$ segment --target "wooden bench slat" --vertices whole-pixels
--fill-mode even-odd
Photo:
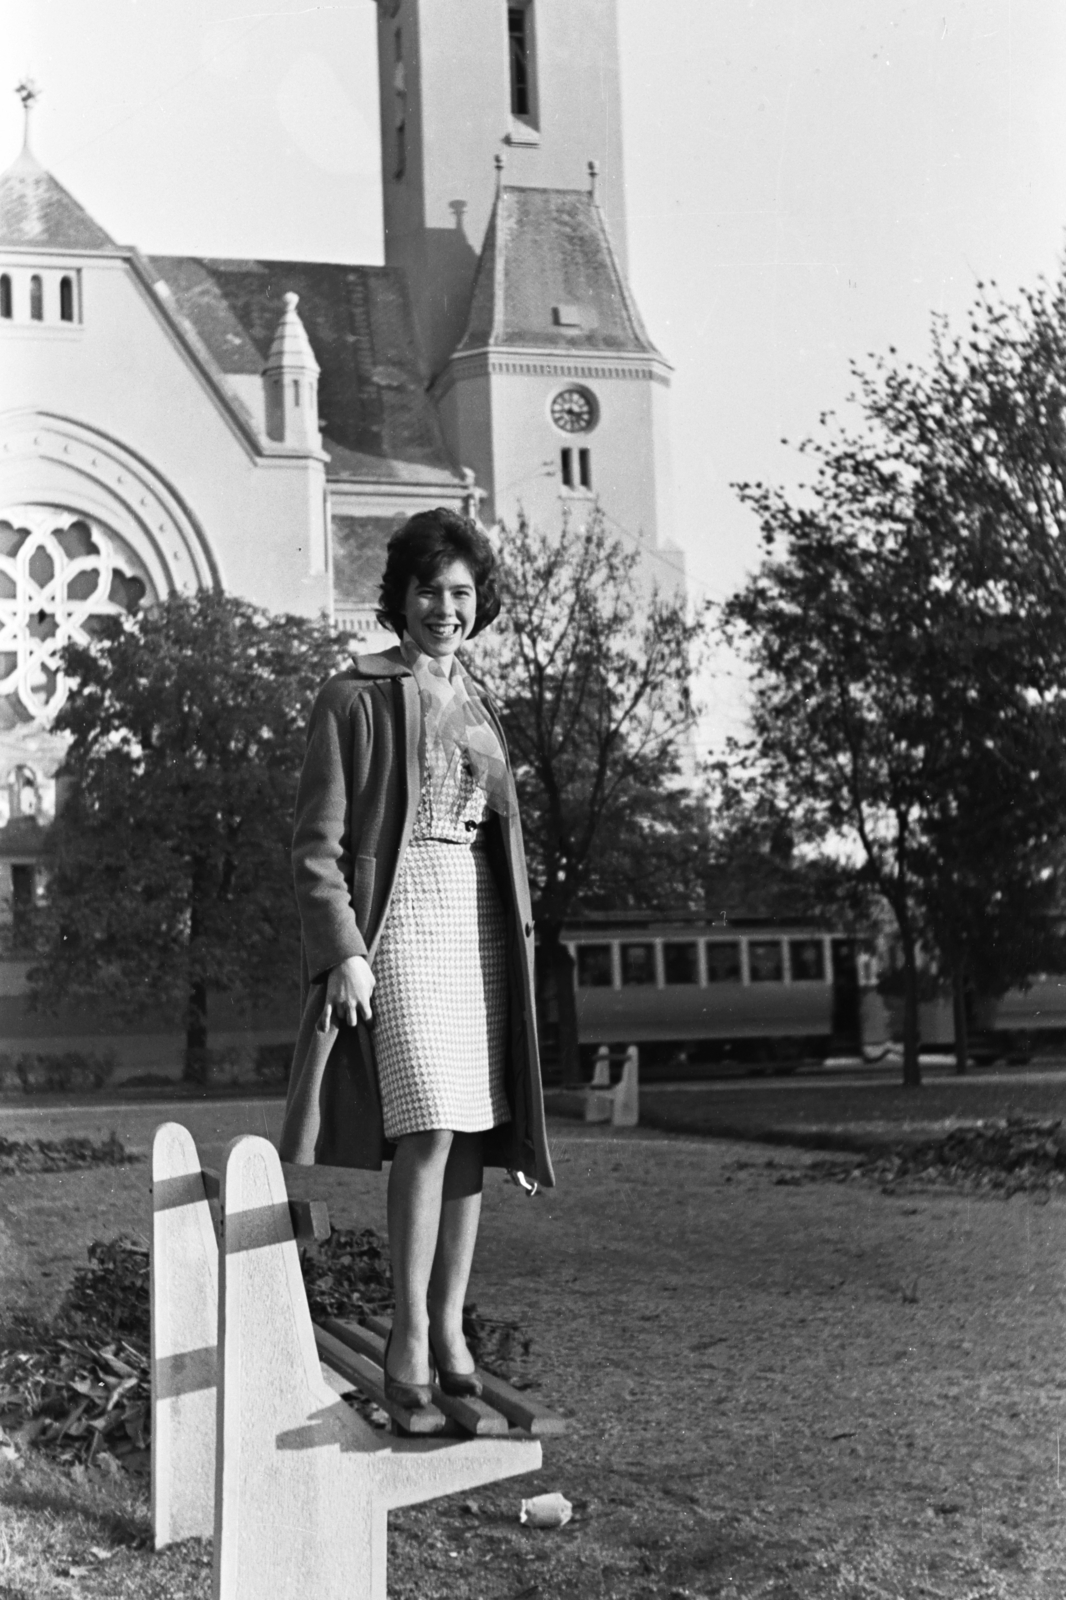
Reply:
[[[331,1227],[327,1202],[314,1200],[288,1200],[288,1206],[294,1237],[298,1243],[320,1243],[329,1238]],[[204,1167],[201,1171],[204,1190],[212,1209],[212,1215],[217,1225],[219,1221],[220,1175],[217,1170]]]
[[[289,1200],[289,1208],[295,1239],[300,1243],[320,1243],[328,1239],[332,1230],[327,1202],[315,1200]]]
[[[466,1432],[475,1436],[501,1436],[509,1431],[507,1417],[482,1399],[446,1395],[438,1385],[433,1385],[433,1404]],[[325,1318],[322,1327],[354,1351],[374,1361],[380,1367],[384,1366],[384,1339],[379,1335],[358,1324],[343,1321],[336,1318]]]
[[[566,1430],[566,1419],[499,1378],[478,1367],[477,1374],[483,1385],[483,1399],[491,1407],[502,1414],[513,1425],[537,1437],[563,1435]],[[367,1320],[368,1327],[382,1339],[388,1336],[390,1323],[371,1314]]]
[[[566,1420],[546,1406],[492,1374],[476,1369],[483,1386],[482,1399],[447,1396],[435,1384],[433,1405],[409,1412],[385,1399],[381,1367],[390,1324],[384,1319],[369,1315],[366,1327],[332,1318],[313,1326],[320,1353],[332,1366],[382,1408],[406,1431],[417,1434],[439,1432],[448,1418],[473,1436],[494,1436],[506,1433],[510,1424],[536,1437],[557,1436],[566,1432]],[[331,1226],[326,1202],[290,1199],[289,1210],[295,1238],[300,1243],[320,1242],[329,1237]],[[201,1169],[205,1192],[215,1213],[220,1193],[220,1177],[215,1169]]]
[[[442,1411],[433,1405],[415,1410],[406,1410],[386,1398],[380,1368],[367,1358],[351,1349],[330,1333],[317,1325],[313,1325],[316,1344],[320,1357],[362,1392],[391,1417],[409,1434],[431,1434],[440,1432],[445,1426],[446,1419]]]

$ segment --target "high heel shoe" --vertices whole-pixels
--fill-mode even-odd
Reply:
[[[383,1386],[386,1399],[407,1410],[418,1410],[429,1406],[432,1402],[432,1391],[430,1385],[404,1381],[392,1378],[388,1370],[388,1357],[391,1344],[392,1332],[390,1328],[382,1360]]]
[[[483,1383],[476,1373],[459,1373],[442,1367],[436,1355],[432,1340],[430,1340],[429,1349],[432,1368],[435,1374],[435,1380],[443,1393],[451,1397],[480,1398],[483,1393]]]

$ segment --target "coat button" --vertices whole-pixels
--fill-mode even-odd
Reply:
[[[533,928],[531,922],[526,922],[524,927],[525,935],[527,938],[531,936],[533,932]]]

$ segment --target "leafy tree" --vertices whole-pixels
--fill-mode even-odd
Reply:
[[[63,663],[73,688],[55,726],[72,737],[61,772],[67,796],[47,839],[48,898],[39,965],[30,974],[39,1003],[88,1002],[123,1019],[180,1015],[184,1019],[188,1070],[195,1073],[206,1059],[208,990],[227,991],[254,1004],[289,986],[298,967],[299,927],[288,862],[292,812],[308,714],[315,690],[337,664],[337,644],[324,624],[288,616],[273,616],[229,596],[205,592],[175,597],[131,617],[105,619],[89,646],[68,646]]]
[[[789,809],[788,796],[776,794],[766,782],[765,768],[734,741],[728,757],[713,763],[708,774],[709,835],[703,876],[708,913],[721,921],[740,915],[823,921],[854,932],[869,928],[871,918],[870,894],[847,863],[825,851],[823,836],[805,834],[801,818]]]
[[[814,482],[795,502],[765,486],[739,486],[763,525],[763,566],[726,607],[725,624],[753,665],[753,746],[765,778],[805,826],[850,845],[863,876],[890,904],[898,929],[906,978],[904,1082],[918,1083],[917,960],[920,941],[932,948],[959,995],[978,974],[994,994],[1023,979],[1042,961],[1033,927],[1055,898],[1066,811],[1066,428],[1066,293],[1061,283],[1026,294],[1018,306],[1001,306],[984,293],[964,338],[936,321],[929,371],[883,359],[857,375],[861,423],[850,431],[835,426],[805,448],[817,464]]]
[[[587,908],[664,907],[700,903],[699,853],[702,842],[702,811],[679,783],[693,719],[688,689],[703,619],[689,617],[683,597],[645,592],[640,555],[610,537],[598,512],[584,528],[567,519],[555,534],[537,531],[524,519],[501,537],[504,607],[500,621],[474,653],[472,666],[500,704],[518,786],[542,960],[558,998],[563,1081],[577,1082],[579,1072],[572,958],[561,940],[563,926],[579,902]]]

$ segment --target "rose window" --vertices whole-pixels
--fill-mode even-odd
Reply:
[[[0,731],[17,723],[51,720],[62,705],[68,689],[58,662],[63,646],[72,641],[87,643],[102,617],[132,611],[151,588],[142,564],[121,538],[87,517],[49,507],[24,507],[0,514]]]

